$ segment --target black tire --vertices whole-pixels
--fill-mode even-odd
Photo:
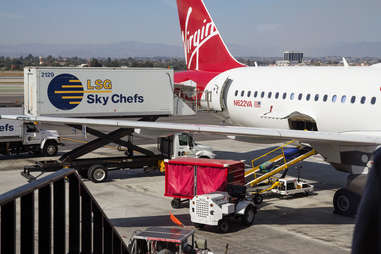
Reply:
[[[263,196],[260,194],[256,194],[253,199],[253,201],[256,205],[260,205],[263,201]]]
[[[108,171],[106,169],[103,165],[94,165],[90,167],[88,171],[88,179],[94,182],[95,183],[99,183],[103,182],[107,179],[108,175]]]
[[[356,194],[346,189],[342,188],[337,191],[336,192],[333,199],[333,203],[335,211],[335,213],[345,216],[352,216],[356,215],[358,206],[360,201],[360,197]]]
[[[218,230],[223,233],[225,233],[229,232],[230,228],[230,224],[228,220],[225,218],[224,218],[220,220],[218,224]]]
[[[58,150],[58,146],[56,142],[54,141],[47,141],[44,145],[43,150],[43,154],[46,156],[55,156],[57,154]]]
[[[253,224],[255,218],[255,214],[256,212],[254,206],[250,205],[248,205],[245,210],[244,215],[242,217],[242,224],[246,226],[249,226]]]
[[[173,209],[177,209],[181,208],[181,200],[178,198],[174,198],[171,202],[171,206]]]

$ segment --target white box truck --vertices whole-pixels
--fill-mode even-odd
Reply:
[[[58,147],[61,143],[61,138],[56,130],[44,130],[40,129],[32,122],[26,122],[14,120],[0,119],[0,153],[5,155],[18,154],[24,152],[32,152],[36,154],[41,154],[49,156],[57,155]],[[23,110],[21,107],[15,108],[9,108],[5,107],[0,109],[0,115],[21,115]]]
[[[177,114],[195,114],[183,101],[177,99],[173,92],[173,79],[174,73],[172,69],[147,68],[80,68],[26,67],[24,71],[24,96],[25,114],[37,116],[82,117],[120,117],[167,116]]]

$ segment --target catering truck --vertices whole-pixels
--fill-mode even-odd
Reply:
[[[57,161],[40,161],[31,166],[25,166],[23,175],[31,180],[35,178],[29,173],[54,171],[67,167],[75,168],[83,176],[95,182],[102,182],[107,180],[109,171],[121,169],[146,168],[164,168],[163,160],[181,156],[214,158],[214,154],[210,148],[197,144],[189,134],[179,133],[171,133],[166,130],[162,130],[154,136],[158,138],[159,152],[155,152],[134,144],[134,136],[139,134],[135,128],[120,128],[106,133],[96,129],[98,125],[102,125],[102,121],[116,121],[107,118],[133,118],[142,121],[154,122],[161,117],[181,115],[192,115],[196,113],[180,98],[174,94],[174,69],[146,68],[84,68],[24,67],[24,108],[25,120],[28,116],[32,118],[55,117],[68,126],[92,135],[96,138],[64,154]],[[98,158],[82,157],[110,143],[116,144],[124,154],[118,157],[104,157]],[[95,127],[65,122],[65,118],[97,118]]]
[[[58,147],[61,143],[61,138],[56,130],[44,130],[40,129],[32,122],[27,122],[12,120],[0,119],[0,153],[6,155],[11,155],[26,152],[30,152],[47,156],[52,156],[57,155]],[[13,108],[15,107],[5,108],[0,108],[0,115],[21,115],[23,110],[21,107]]]
[[[24,96],[25,114],[36,116],[81,117],[94,117],[101,118],[122,117],[165,116],[194,114],[193,110],[183,101],[174,96],[174,88],[173,79],[174,73],[172,69],[150,68],[87,68],[25,67],[24,72]]]

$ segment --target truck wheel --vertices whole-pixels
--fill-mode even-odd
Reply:
[[[94,165],[90,167],[88,171],[88,179],[94,182],[95,183],[99,183],[103,182],[107,179],[108,175],[108,171],[106,170],[104,166],[100,165]]]
[[[263,201],[263,196],[259,194],[256,194],[253,199],[254,203],[257,205],[261,204]]]
[[[342,188],[337,191],[336,192],[333,199],[333,203],[335,211],[338,214],[346,216],[353,216],[356,214],[358,205],[359,205],[360,199],[356,194],[350,191],[343,188]]]
[[[178,198],[174,198],[171,202],[171,206],[173,209],[177,209],[181,208],[181,200]]]
[[[52,141],[47,141],[44,146],[43,149],[43,154],[47,156],[52,156],[56,155],[58,151],[58,147],[56,142]]]
[[[252,205],[248,205],[245,210],[244,215],[242,217],[242,224],[246,226],[249,226],[253,224],[255,217],[255,209]]]

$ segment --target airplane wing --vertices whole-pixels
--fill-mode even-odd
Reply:
[[[210,133],[231,136],[244,136],[251,137],[266,138],[279,141],[282,140],[288,141],[292,139],[307,143],[339,143],[344,145],[375,146],[381,144],[381,135],[372,135],[364,133],[349,134],[345,133],[330,132],[290,130],[282,129],[274,129],[232,126],[223,126],[215,125],[193,124],[172,123],[164,122],[151,122],[127,120],[114,120],[79,118],[70,118],[50,117],[36,116],[14,115],[1,115],[0,119],[20,120],[52,123],[73,124],[99,126],[112,126],[120,128],[135,128],[182,132],[205,133]]]

